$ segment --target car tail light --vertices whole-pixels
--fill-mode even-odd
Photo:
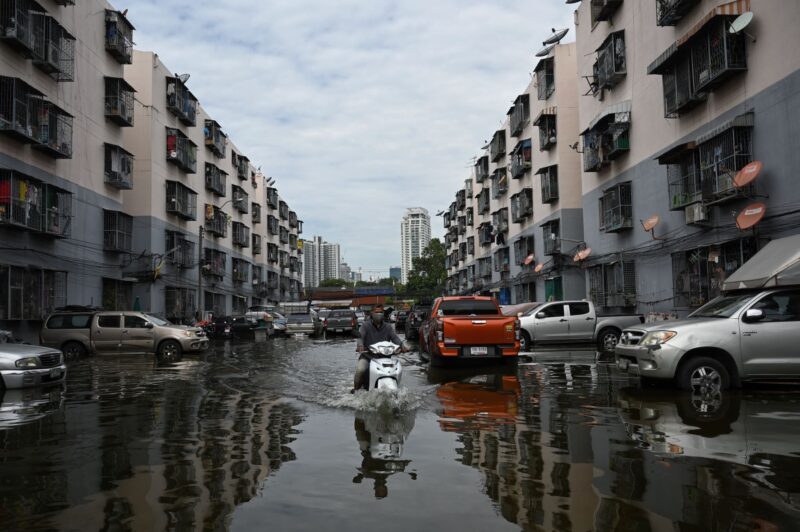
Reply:
[[[353,318],[351,322],[351,324],[354,328],[357,324],[357,319],[355,318]]]
[[[324,321],[323,319],[323,326],[326,327],[328,326],[328,323],[326,318]]]
[[[444,341],[443,331],[444,325],[444,324],[443,320],[436,319],[435,324],[435,328],[437,337],[437,341],[441,342]]]
[[[521,323],[519,319],[515,319],[514,325],[515,337],[516,340],[520,340],[521,330]]]

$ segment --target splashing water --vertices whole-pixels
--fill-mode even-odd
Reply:
[[[322,401],[322,405],[330,407],[355,410],[361,412],[389,412],[394,413],[411,412],[422,406],[425,394],[420,392],[412,392],[405,388],[401,388],[395,391],[381,390],[373,390],[369,391],[361,390],[357,391],[353,394],[349,393],[349,389],[342,389],[341,394],[329,397]]]

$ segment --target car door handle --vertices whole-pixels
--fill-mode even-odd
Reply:
[[[569,320],[565,319],[563,319],[563,318],[558,321],[560,322],[566,322]]]
[[[584,319],[587,321],[591,321],[594,319],[590,317],[588,317]]]

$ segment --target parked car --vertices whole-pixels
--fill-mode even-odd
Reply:
[[[355,310],[357,311],[354,311],[356,315],[359,328],[362,324],[363,324],[366,318],[366,315],[364,311],[360,310]]]
[[[331,312],[331,310],[326,308],[324,308],[317,311],[316,310],[317,315],[321,321],[325,322],[324,321],[328,316]]]
[[[257,320],[261,319],[267,321],[271,321],[272,317],[271,312],[274,311],[274,306],[268,305],[255,305],[249,307],[247,313],[244,315],[248,318],[252,320]]]
[[[347,309],[342,309],[338,310],[332,310],[324,321],[323,323],[327,333],[345,333],[353,335],[357,333],[359,329],[358,321],[354,311]]]
[[[208,339],[202,328],[172,324],[167,321],[145,313],[132,311],[104,311],[91,313],[55,313],[49,316],[40,332],[40,339],[43,346],[60,349],[68,356],[77,356],[89,353],[111,354],[156,353],[163,356],[176,357],[185,352],[205,350],[208,346]]]
[[[431,306],[426,304],[418,304],[413,306],[407,317],[404,330],[406,339],[415,341],[419,341],[419,329],[424,320],[429,316],[430,312]]]
[[[738,386],[745,380],[800,378],[800,261],[800,235],[772,241],[729,277],[723,284],[723,295],[709,302],[682,320],[666,321],[626,329],[616,350],[617,364],[620,370],[639,375],[644,379],[673,380],[679,388],[702,393],[717,388],[722,390]]]
[[[270,315],[272,316],[273,329],[274,335],[284,335],[286,332],[286,328],[288,320],[284,315],[277,311],[270,311]]]
[[[262,318],[253,318],[248,315],[244,316],[235,316],[232,318],[231,329],[232,337],[241,339],[244,338],[248,339],[253,338],[258,334],[268,337],[273,335],[271,316],[269,322]]]
[[[396,330],[400,331],[404,331],[409,312],[407,311],[402,310],[398,311],[397,310],[395,326]]]
[[[312,311],[309,313],[290,313],[287,318],[286,334],[303,334],[311,336],[316,336],[321,334],[323,330],[323,325],[316,313]]]
[[[516,360],[520,349],[520,321],[516,316],[503,316],[495,299],[490,297],[470,296],[463,297],[454,296],[435,299],[429,318],[420,326],[420,351],[430,356],[431,365],[440,365],[448,360],[474,359]]]
[[[644,315],[598,315],[593,303],[586,301],[560,301],[537,305],[530,309],[520,317],[522,329],[521,337],[522,351],[529,351],[532,345],[551,344],[594,343],[599,351],[612,352],[625,328],[638,324],[644,323]]]
[[[0,348],[0,391],[7,389],[12,389],[62,383],[66,377],[67,369],[62,352],[52,347],[48,347],[13,343],[1,343]]]

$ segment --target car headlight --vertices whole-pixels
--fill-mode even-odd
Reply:
[[[195,335],[194,331],[190,330],[185,330],[184,333],[184,335],[188,337],[192,337]]]
[[[650,347],[663,344],[665,343],[677,335],[677,332],[673,331],[654,331],[646,334],[639,344],[646,347]]]
[[[20,359],[15,362],[16,367],[23,368],[35,368],[39,366],[39,360],[35,357],[24,358]]]

